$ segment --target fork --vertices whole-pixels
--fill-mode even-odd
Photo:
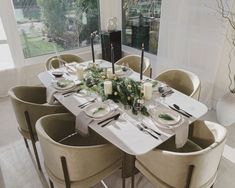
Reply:
[[[93,99],[82,104],[77,107],[83,108],[90,104],[91,103],[95,102],[96,98]]]
[[[147,126],[143,123],[140,124],[144,127],[143,128],[150,130],[156,134],[160,136],[161,136],[161,133],[158,132],[151,128]]]
[[[156,139],[160,139],[158,137],[153,134],[149,131],[147,130],[149,129],[145,129],[139,124],[137,124],[137,127],[139,130],[148,134]]]

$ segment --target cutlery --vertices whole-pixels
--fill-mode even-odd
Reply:
[[[183,112],[191,117],[193,116],[187,112],[179,107],[178,105],[174,104],[173,103],[173,107],[178,110]]]
[[[177,112],[185,116],[186,117],[190,118],[191,116],[188,115],[181,111],[176,109],[176,108],[173,107],[168,105],[168,107]]]
[[[78,90],[74,90],[66,92],[62,94],[64,97],[68,97],[69,96],[82,90],[83,89],[76,89]]]
[[[93,99],[84,103],[80,105],[78,105],[78,107],[83,108],[90,104],[91,103],[95,102],[96,98]]]
[[[151,130],[151,131],[160,136],[162,135],[158,132],[147,126],[142,122],[141,121],[141,126],[142,124],[143,128]]]
[[[107,122],[102,125],[101,126],[101,127],[105,127],[107,125],[111,122],[118,119],[120,115],[120,113],[118,114],[114,117],[112,118],[114,119],[111,119]]]
[[[118,114],[116,114],[110,117],[103,120],[97,123],[100,124],[101,124],[108,120],[110,120],[116,117],[117,115],[119,118],[120,114],[119,112]]]
[[[169,90],[161,94],[162,97],[165,97],[169,95],[174,93],[174,91],[173,90]]]
[[[160,139],[158,137],[153,134],[149,131],[147,130],[149,129],[145,129],[139,124],[137,124],[137,128],[141,131],[147,133],[151,136],[155,138],[156,139]]]

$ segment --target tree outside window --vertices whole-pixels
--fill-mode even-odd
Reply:
[[[22,44],[25,58],[31,57],[38,56],[55,52],[55,45],[58,51],[63,51],[70,50],[90,45],[90,33],[94,31],[99,30],[99,4],[98,0],[26,0],[13,0],[14,7],[15,11],[15,15]]]

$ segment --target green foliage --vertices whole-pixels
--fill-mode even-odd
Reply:
[[[41,7],[42,11],[43,18],[45,21],[45,25],[48,31],[48,37],[57,42],[56,43],[64,46],[65,48],[78,46],[83,40],[89,39],[90,33],[94,31],[99,29],[99,11],[98,6],[99,8],[98,0],[72,0],[74,1],[68,0],[37,0],[38,5]],[[86,15],[87,24],[83,24],[82,20],[84,12]]]
[[[169,121],[173,121],[174,119],[174,118],[167,114],[159,114],[159,116],[158,117],[165,120]]]

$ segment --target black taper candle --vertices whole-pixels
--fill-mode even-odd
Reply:
[[[144,43],[142,43],[142,47],[141,60],[141,65],[140,76],[140,80],[144,79],[143,78],[143,70],[144,56]]]
[[[112,70],[113,74],[115,74],[115,70],[114,61],[114,51],[113,44],[111,44],[111,56]]]
[[[94,46],[93,42],[94,38],[94,33],[91,33],[91,38],[90,36],[91,43],[92,57],[93,63],[95,63],[95,59],[94,50]]]

